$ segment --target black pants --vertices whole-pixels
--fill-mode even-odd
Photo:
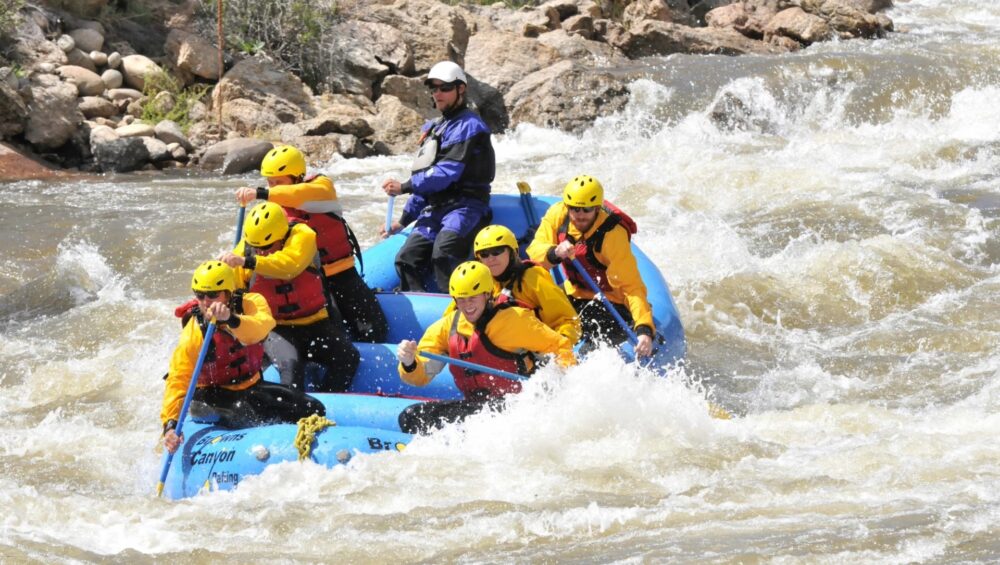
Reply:
[[[599,299],[586,300],[569,296],[571,303],[578,313],[581,324],[582,342],[581,353],[592,351],[600,342],[615,346],[628,340],[628,335],[618,322]],[[633,317],[625,304],[611,303],[629,326],[633,327]]]
[[[327,288],[330,292],[351,335],[357,341],[379,343],[384,342],[388,332],[388,322],[373,291],[368,287],[355,269],[351,268],[342,272],[326,277]]]
[[[265,352],[270,360],[277,368],[281,376],[281,383],[305,391],[305,363],[310,362],[320,364],[326,371],[325,381],[316,387],[317,392],[345,392],[350,386],[360,361],[360,354],[353,345],[349,336],[342,326],[327,319],[305,326],[278,325],[269,335],[264,343]]]
[[[230,428],[252,427],[270,423],[295,423],[300,419],[314,414],[325,415],[325,408],[322,403],[298,390],[283,385],[271,383],[261,380],[247,389],[235,391],[216,387],[196,388],[190,409],[193,417],[205,420],[213,420],[218,417],[218,425]]]
[[[402,412],[398,419],[401,430],[406,433],[415,434],[426,434],[441,428],[445,425],[462,421],[466,418],[487,408],[499,411],[503,409],[504,403],[503,398],[480,398],[457,400],[428,402],[411,405]]]
[[[457,265],[471,257],[472,244],[478,230],[473,230],[464,236],[449,230],[442,230],[434,240],[430,240],[415,231],[411,233],[397,255],[395,261],[396,269],[401,281],[400,289],[405,291],[425,292],[431,290],[424,285],[424,274],[429,264],[432,269],[438,292],[447,293],[448,283],[452,272]]]

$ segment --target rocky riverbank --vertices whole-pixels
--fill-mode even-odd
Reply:
[[[220,58],[212,22],[195,1],[150,5],[152,21],[145,28],[114,14],[129,1],[76,0],[24,5],[16,15],[16,25],[4,40],[6,66],[0,69],[0,137],[18,152],[36,155],[58,168],[97,172],[194,167],[236,174],[254,169],[274,143],[293,143],[314,160],[412,152],[421,123],[435,115],[421,78],[436,61],[450,59],[464,66],[470,78],[470,96],[496,133],[524,122],[575,131],[626,105],[630,76],[620,71],[632,59],[678,53],[735,55],[784,53],[830,39],[881,38],[894,27],[884,12],[892,0],[634,0],[630,1],[554,0],[513,10],[503,4],[452,6],[435,0],[347,1],[314,6],[329,24],[317,38],[327,58],[322,76],[310,87],[258,41],[250,51],[229,47]],[[45,176],[45,166],[21,176],[16,165],[0,168],[3,179]]]

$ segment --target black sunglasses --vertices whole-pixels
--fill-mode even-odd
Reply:
[[[457,83],[442,83],[444,84],[434,85],[431,84],[427,85],[428,89],[433,93],[438,91],[447,93],[452,91],[457,88]]]
[[[499,256],[505,253],[507,248],[502,246],[498,247],[489,248],[481,250],[476,253],[477,257],[482,258],[497,256]]]
[[[204,299],[206,298],[211,299],[215,299],[220,295],[221,291],[209,291],[205,292],[199,291],[194,291],[194,294],[197,299]]]
[[[594,211],[596,207],[586,207],[568,206],[569,211],[573,212],[582,213],[586,213],[588,214]]]

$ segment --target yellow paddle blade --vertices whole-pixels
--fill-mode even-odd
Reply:
[[[516,181],[516,185],[518,189],[521,194],[531,194],[531,187],[527,182],[523,181]]]
[[[156,495],[158,498],[162,496],[162,493],[164,489],[164,484],[163,482],[159,482],[157,486],[156,493]]]
[[[721,406],[711,402],[709,402],[709,411],[708,409],[709,414],[712,418],[724,420],[729,420],[733,417],[731,413]]]

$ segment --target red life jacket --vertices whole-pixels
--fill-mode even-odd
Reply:
[[[284,207],[290,222],[297,221],[305,223],[317,233],[317,246],[321,264],[326,265],[353,255],[361,259],[360,246],[355,235],[346,222],[341,216],[333,212],[310,212],[296,208]],[[307,178],[304,182],[313,181],[319,174]]]
[[[273,317],[277,320],[293,320],[309,316],[318,312],[327,306],[324,284],[318,269],[311,265],[294,278],[290,280],[271,278],[255,273],[252,278],[249,291],[258,293],[264,296],[272,310]],[[282,240],[270,250],[263,252],[247,247],[247,252],[260,256],[269,255],[282,249],[286,240]],[[294,226],[296,222],[290,222],[290,226]]]
[[[637,232],[637,225],[634,220],[609,201],[605,200],[602,208],[608,215],[607,219],[599,226],[590,237],[581,242],[569,235],[568,231],[570,220],[567,212],[557,234],[557,242],[569,241],[575,245],[575,252],[577,257],[582,257],[581,263],[589,275],[597,284],[602,293],[609,293],[612,289],[606,277],[607,266],[597,260],[596,253],[602,249],[605,236],[613,229],[620,225],[625,228],[629,238]],[[579,274],[575,268],[564,266],[564,276],[579,288],[590,289],[584,278]]]
[[[466,361],[517,374],[528,375],[535,369],[534,357],[530,352],[516,353],[505,351],[495,346],[486,335],[486,327],[500,309],[516,305],[513,301],[502,301],[487,310],[474,325],[473,334],[467,338],[458,333],[457,328],[461,312],[456,312],[451,327],[449,337],[449,356]],[[523,389],[520,382],[455,366],[448,365],[456,385],[466,398],[495,397],[518,393]]]
[[[198,377],[198,386],[222,386],[239,384],[252,378],[261,371],[264,352],[263,343],[244,345],[231,334],[220,327],[215,331],[201,371]],[[175,311],[183,319],[194,316],[204,336],[207,326],[197,306],[187,303]],[[239,304],[239,311],[242,312],[242,293],[237,293],[233,304]],[[185,311],[180,310],[188,305]]]

